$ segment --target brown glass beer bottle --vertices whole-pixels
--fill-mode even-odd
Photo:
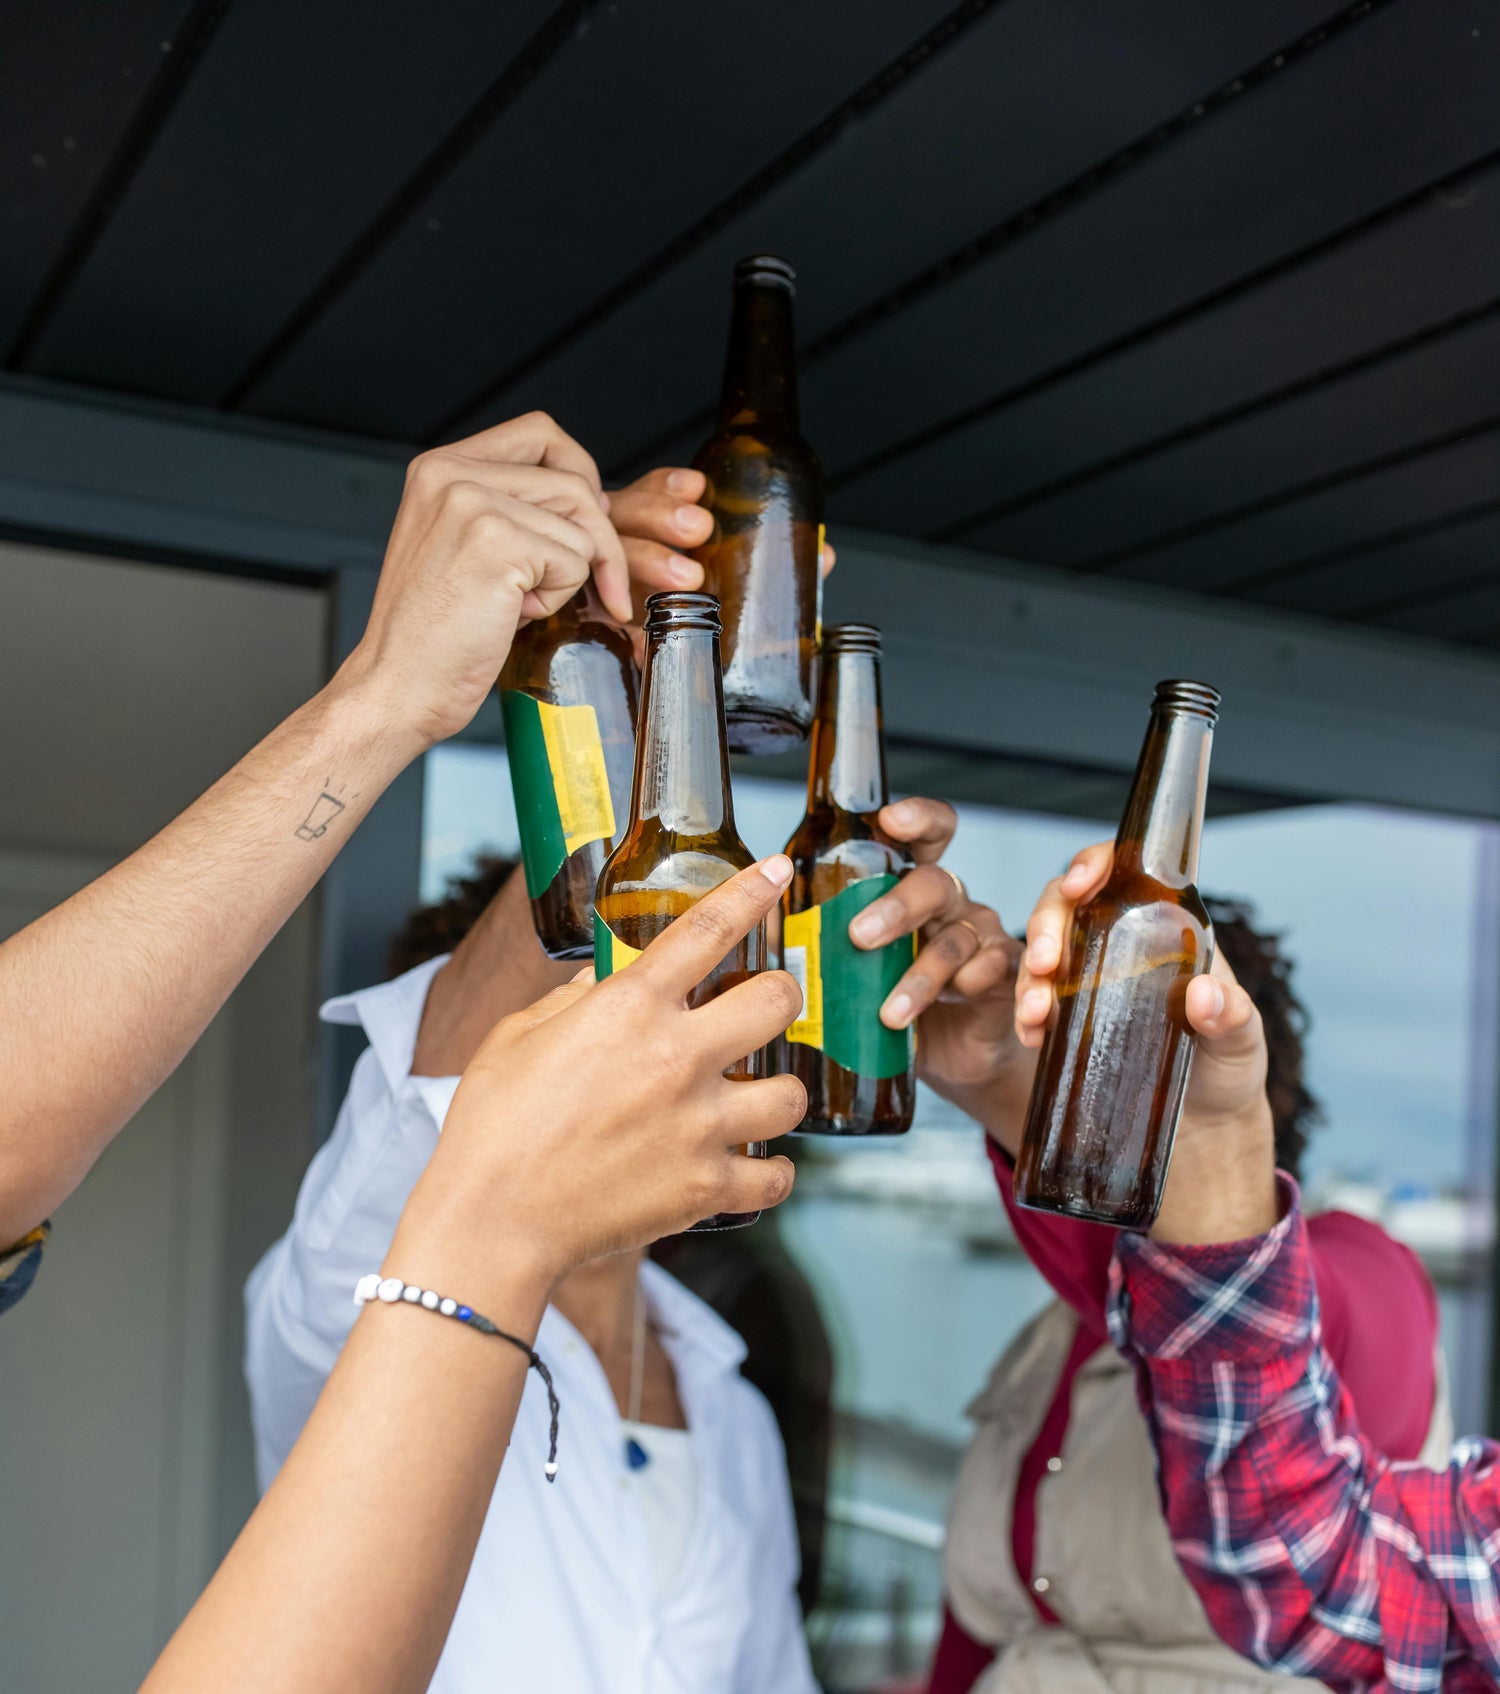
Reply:
[[[593,896],[600,868],[614,845],[628,810],[633,762],[638,681],[629,635],[601,617],[584,591],[552,616],[519,629],[498,685],[528,893],[538,938],[548,955],[557,959],[587,958],[593,950]]]
[[[1016,1170],[1015,1195],[1021,1205],[1143,1230],[1157,1215],[1196,1042],[1184,1013],[1187,983],[1212,965],[1212,924],[1195,886],[1210,752],[1220,695],[1206,684],[1167,680],[1156,687],[1151,718],[1116,842],[1112,872],[1101,891],[1077,909],[1057,977],[1055,1006],[1041,1050]]]
[[[705,590],[719,597],[723,624],[722,655],[729,748],[746,754],[785,751],[806,739],[813,714],[813,675],[821,601],[822,473],[817,456],[799,433],[793,317],[794,271],[783,259],[754,255],[739,261],[734,274],[734,298],[717,428],[692,461],[708,478],[703,503],[714,516],[714,534],[692,555],[705,566]]]
[[[660,592],[646,600],[646,656],[629,821],[621,839],[599,874],[594,906],[595,970],[600,980],[626,966],[677,917],[755,858],[737,836],[731,799],[719,651],[718,602],[705,593]],[[700,1003],[767,967],[767,928],[763,922],[735,947],[697,989],[693,1003]],[[733,1078],[755,1079],[766,1074],[765,1053],[759,1050],[725,1073]],[[694,1226],[697,1230],[734,1228],[754,1222],[759,1213],[717,1215]],[[750,1157],[766,1157],[764,1142],[743,1148]]]
[[[813,723],[806,814],[785,848],[795,872],[782,903],[783,963],[803,987],[804,1011],[786,1034],[786,1068],[804,1081],[809,1109],[800,1132],[851,1135],[904,1134],[912,1124],[916,1092],[911,1031],[888,1029],[880,1022],[879,1009],[914,958],[914,938],[908,937],[872,951],[859,950],[848,938],[849,923],[859,911],[886,892],[914,863],[906,849],[881,834],[874,819],[888,799],[882,722],[879,631],[870,625],[848,624],[828,628],[823,635],[817,710]]]

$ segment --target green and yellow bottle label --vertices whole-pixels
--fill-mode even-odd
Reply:
[[[915,936],[906,937],[870,952],[855,947],[847,934],[851,919],[899,881],[893,873],[858,880],[825,903],[783,918],[783,967],[797,978],[805,996],[802,1014],[786,1033],[788,1041],[816,1048],[843,1067],[865,1077],[887,1078],[903,1074],[910,1066],[913,1049],[912,1032],[890,1030],[880,1022],[879,1009],[915,958]]]
[[[570,854],[589,842],[613,838],[615,822],[604,751],[595,708],[588,704],[557,707],[522,690],[506,689],[500,696],[528,893],[534,899],[544,893]]]
[[[601,980],[625,968],[635,959],[639,957],[642,950],[633,948],[619,939],[603,920],[596,909],[593,914],[595,953],[595,980]]]

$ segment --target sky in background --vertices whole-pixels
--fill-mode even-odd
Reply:
[[[1494,1030],[1472,1010],[1477,977],[1500,966],[1500,937],[1479,899],[1487,826],[1367,807],[1318,806],[1215,821],[1206,830],[1201,874],[1204,891],[1254,900],[1264,924],[1281,931],[1297,967],[1297,987],[1313,1014],[1310,1082],[1327,1109],[1328,1123],[1315,1140],[1306,1169],[1412,1185],[1463,1186],[1468,1172],[1472,1120],[1481,1145],[1489,1134],[1487,1095],[1471,1100],[1470,1074],[1492,1075]],[[1009,926],[1021,926],[1043,882],[1064,868],[1076,847],[1112,833],[1114,825],[964,806],[960,830],[948,861],[976,896],[996,906]],[[422,895],[429,900],[483,848],[514,852],[519,842],[503,749],[455,746],[427,755]],[[741,836],[757,855],[779,850],[801,816],[802,786],[737,776],[734,797]]]

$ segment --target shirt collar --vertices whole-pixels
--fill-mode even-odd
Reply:
[[[432,981],[449,957],[446,953],[421,964],[394,980],[330,999],[320,1008],[320,1016],[325,1022],[363,1027],[392,1094],[396,1093],[409,1079],[423,1007]],[[425,1085],[424,1092],[445,1094],[437,1119],[440,1125],[456,1086],[456,1079],[416,1078],[415,1082]]]

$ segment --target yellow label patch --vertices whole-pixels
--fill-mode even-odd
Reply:
[[[588,704],[560,706],[541,701],[536,702],[567,851],[570,855],[586,843],[614,836],[615,824],[606,763],[595,708]]]
[[[823,579],[822,556],[826,538],[826,524],[820,523],[818,528],[817,549],[817,575],[815,627],[815,646],[821,647],[823,623],[822,611],[823,605]]]
[[[783,918],[783,967],[796,978],[802,991],[804,1004],[800,1015],[787,1031],[787,1040],[822,1049],[824,1044],[824,1025],[821,962],[821,906],[815,906],[806,911],[789,915]]]

